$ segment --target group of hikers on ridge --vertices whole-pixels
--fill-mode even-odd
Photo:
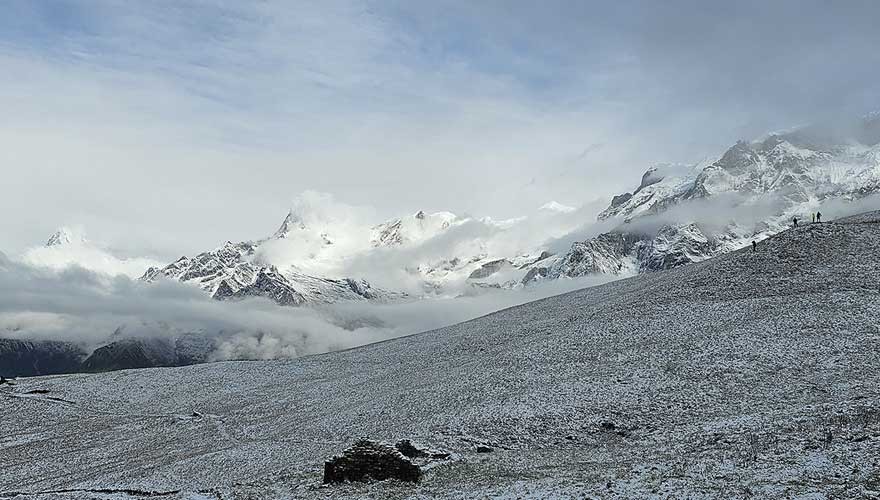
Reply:
[[[821,219],[822,215],[821,212],[816,211],[818,212],[813,213],[812,216],[812,222],[815,223],[821,223]],[[793,227],[797,228],[798,226],[799,220],[797,216],[794,216],[792,220],[793,222]]]
[[[821,223],[822,214],[818,211],[812,214],[812,223]],[[792,217],[793,227],[798,228],[799,220],[797,216]],[[752,247],[752,251],[755,252],[757,251],[757,241],[753,240],[751,245]]]

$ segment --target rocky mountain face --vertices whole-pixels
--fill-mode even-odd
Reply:
[[[66,245],[82,243],[86,243],[85,237],[71,229],[66,227],[61,227],[47,239],[46,246],[48,247]]]
[[[600,221],[620,221],[613,231],[573,244],[568,252],[536,263],[522,281],[528,283],[547,278],[574,277],[597,273],[625,273],[664,270],[699,261],[739,248],[777,233],[789,226],[794,216],[805,222],[830,198],[850,201],[880,192],[880,115],[875,113],[864,117],[846,136],[832,134],[818,127],[806,127],[791,132],[775,134],[754,142],[738,141],[717,160],[706,165],[663,165],[648,170],[634,191],[614,196],[609,206],[597,216]],[[749,207],[762,214],[757,222],[744,223],[731,216],[719,224],[717,219]],[[673,210],[694,203],[690,210]]]
[[[297,306],[307,304],[322,304],[353,300],[389,300],[401,298],[402,294],[373,288],[367,281],[350,278],[334,279],[315,276],[300,272],[293,268],[282,271],[275,266],[261,261],[256,255],[257,248],[268,241],[290,238],[293,231],[307,229],[303,222],[292,213],[286,217],[278,231],[270,238],[254,242],[226,243],[217,249],[201,253],[191,258],[185,256],[162,268],[154,267],[148,269],[140,279],[149,282],[159,279],[171,279],[186,283],[194,283],[218,300],[229,300],[253,297],[263,297],[283,306]],[[326,245],[333,245],[329,235],[321,233]]]
[[[82,361],[87,357],[87,353],[77,346],[71,343],[60,341],[34,341],[0,338],[0,376],[7,377],[46,375],[77,372],[80,368]]]
[[[211,338],[195,335],[185,335],[175,339],[155,338],[140,339],[136,338],[127,338],[112,342],[97,349],[83,361],[79,371],[92,372],[101,372],[137,368],[182,366],[207,362],[211,353],[216,349],[215,341]]]
[[[292,210],[271,237],[256,241],[227,242],[219,248],[190,257],[185,256],[166,266],[149,268],[140,279],[151,282],[162,278],[196,284],[217,300],[231,300],[252,297],[267,298],[281,305],[290,306],[333,303],[343,301],[387,301],[405,298],[408,294],[376,288],[365,280],[346,277],[329,278],[318,272],[304,272],[315,262],[342,262],[355,256],[377,251],[390,260],[398,259],[398,251],[406,251],[439,236],[452,228],[466,223],[481,224],[493,230],[504,227],[510,222],[461,218],[449,212],[428,213],[421,211],[360,230],[324,221],[316,225]],[[541,252],[515,256],[496,256],[485,251],[477,244],[468,249],[450,253],[460,253],[411,263],[399,261],[399,268],[423,283],[422,292],[427,295],[445,294],[449,285],[464,282],[495,287],[516,285],[525,273],[502,273],[514,269],[519,269],[537,260]],[[272,264],[266,256],[282,244],[297,251],[286,267]],[[499,275],[506,276],[499,282]]]

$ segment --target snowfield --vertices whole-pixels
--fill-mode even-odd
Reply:
[[[745,249],[668,271],[651,273],[522,305],[454,326],[340,352],[285,361],[229,362],[184,367],[32,378],[0,386],[4,416],[0,436],[0,498],[434,498],[536,498],[559,497],[632,498],[877,498],[880,486],[880,212],[830,223],[806,225],[759,242],[757,252]],[[321,486],[323,462],[364,436],[393,443],[400,438],[453,454],[450,460],[429,468],[418,485],[390,482]],[[493,447],[492,453],[475,453],[477,444]]]

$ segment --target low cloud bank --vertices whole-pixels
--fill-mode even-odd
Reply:
[[[348,303],[312,308],[280,307],[266,300],[254,299],[238,302],[217,302],[195,287],[170,281],[147,284],[123,276],[109,277],[74,266],[59,272],[37,268],[10,261],[0,254],[0,337],[39,340],[61,340],[78,343],[88,351],[119,337],[151,338],[162,337],[172,338],[192,332],[215,338],[218,346],[214,359],[262,359],[287,358],[348,348],[448,325],[521,303],[603,282],[609,279],[562,280],[522,291],[492,291],[476,296],[385,304]]]

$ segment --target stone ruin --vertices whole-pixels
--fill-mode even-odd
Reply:
[[[362,481],[394,479],[409,482],[418,482],[422,475],[421,466],[437,460],[448,460],[451,454],[429,450],[420,449],[407,440],[401,440],[393,446],[364,438],[358,441],[341,455],[335,456],[324,463],[324,484],[351,481]]]
[[[361,481],[395,479],[410,482],[418,482],[421,478],[422,472],[419,466],[414,463],[393,446],[365,439],[361,439],[351,447],[344,451],[342,455],[336,456],[324,463],[324,483],[335,483],[347,481]]]

